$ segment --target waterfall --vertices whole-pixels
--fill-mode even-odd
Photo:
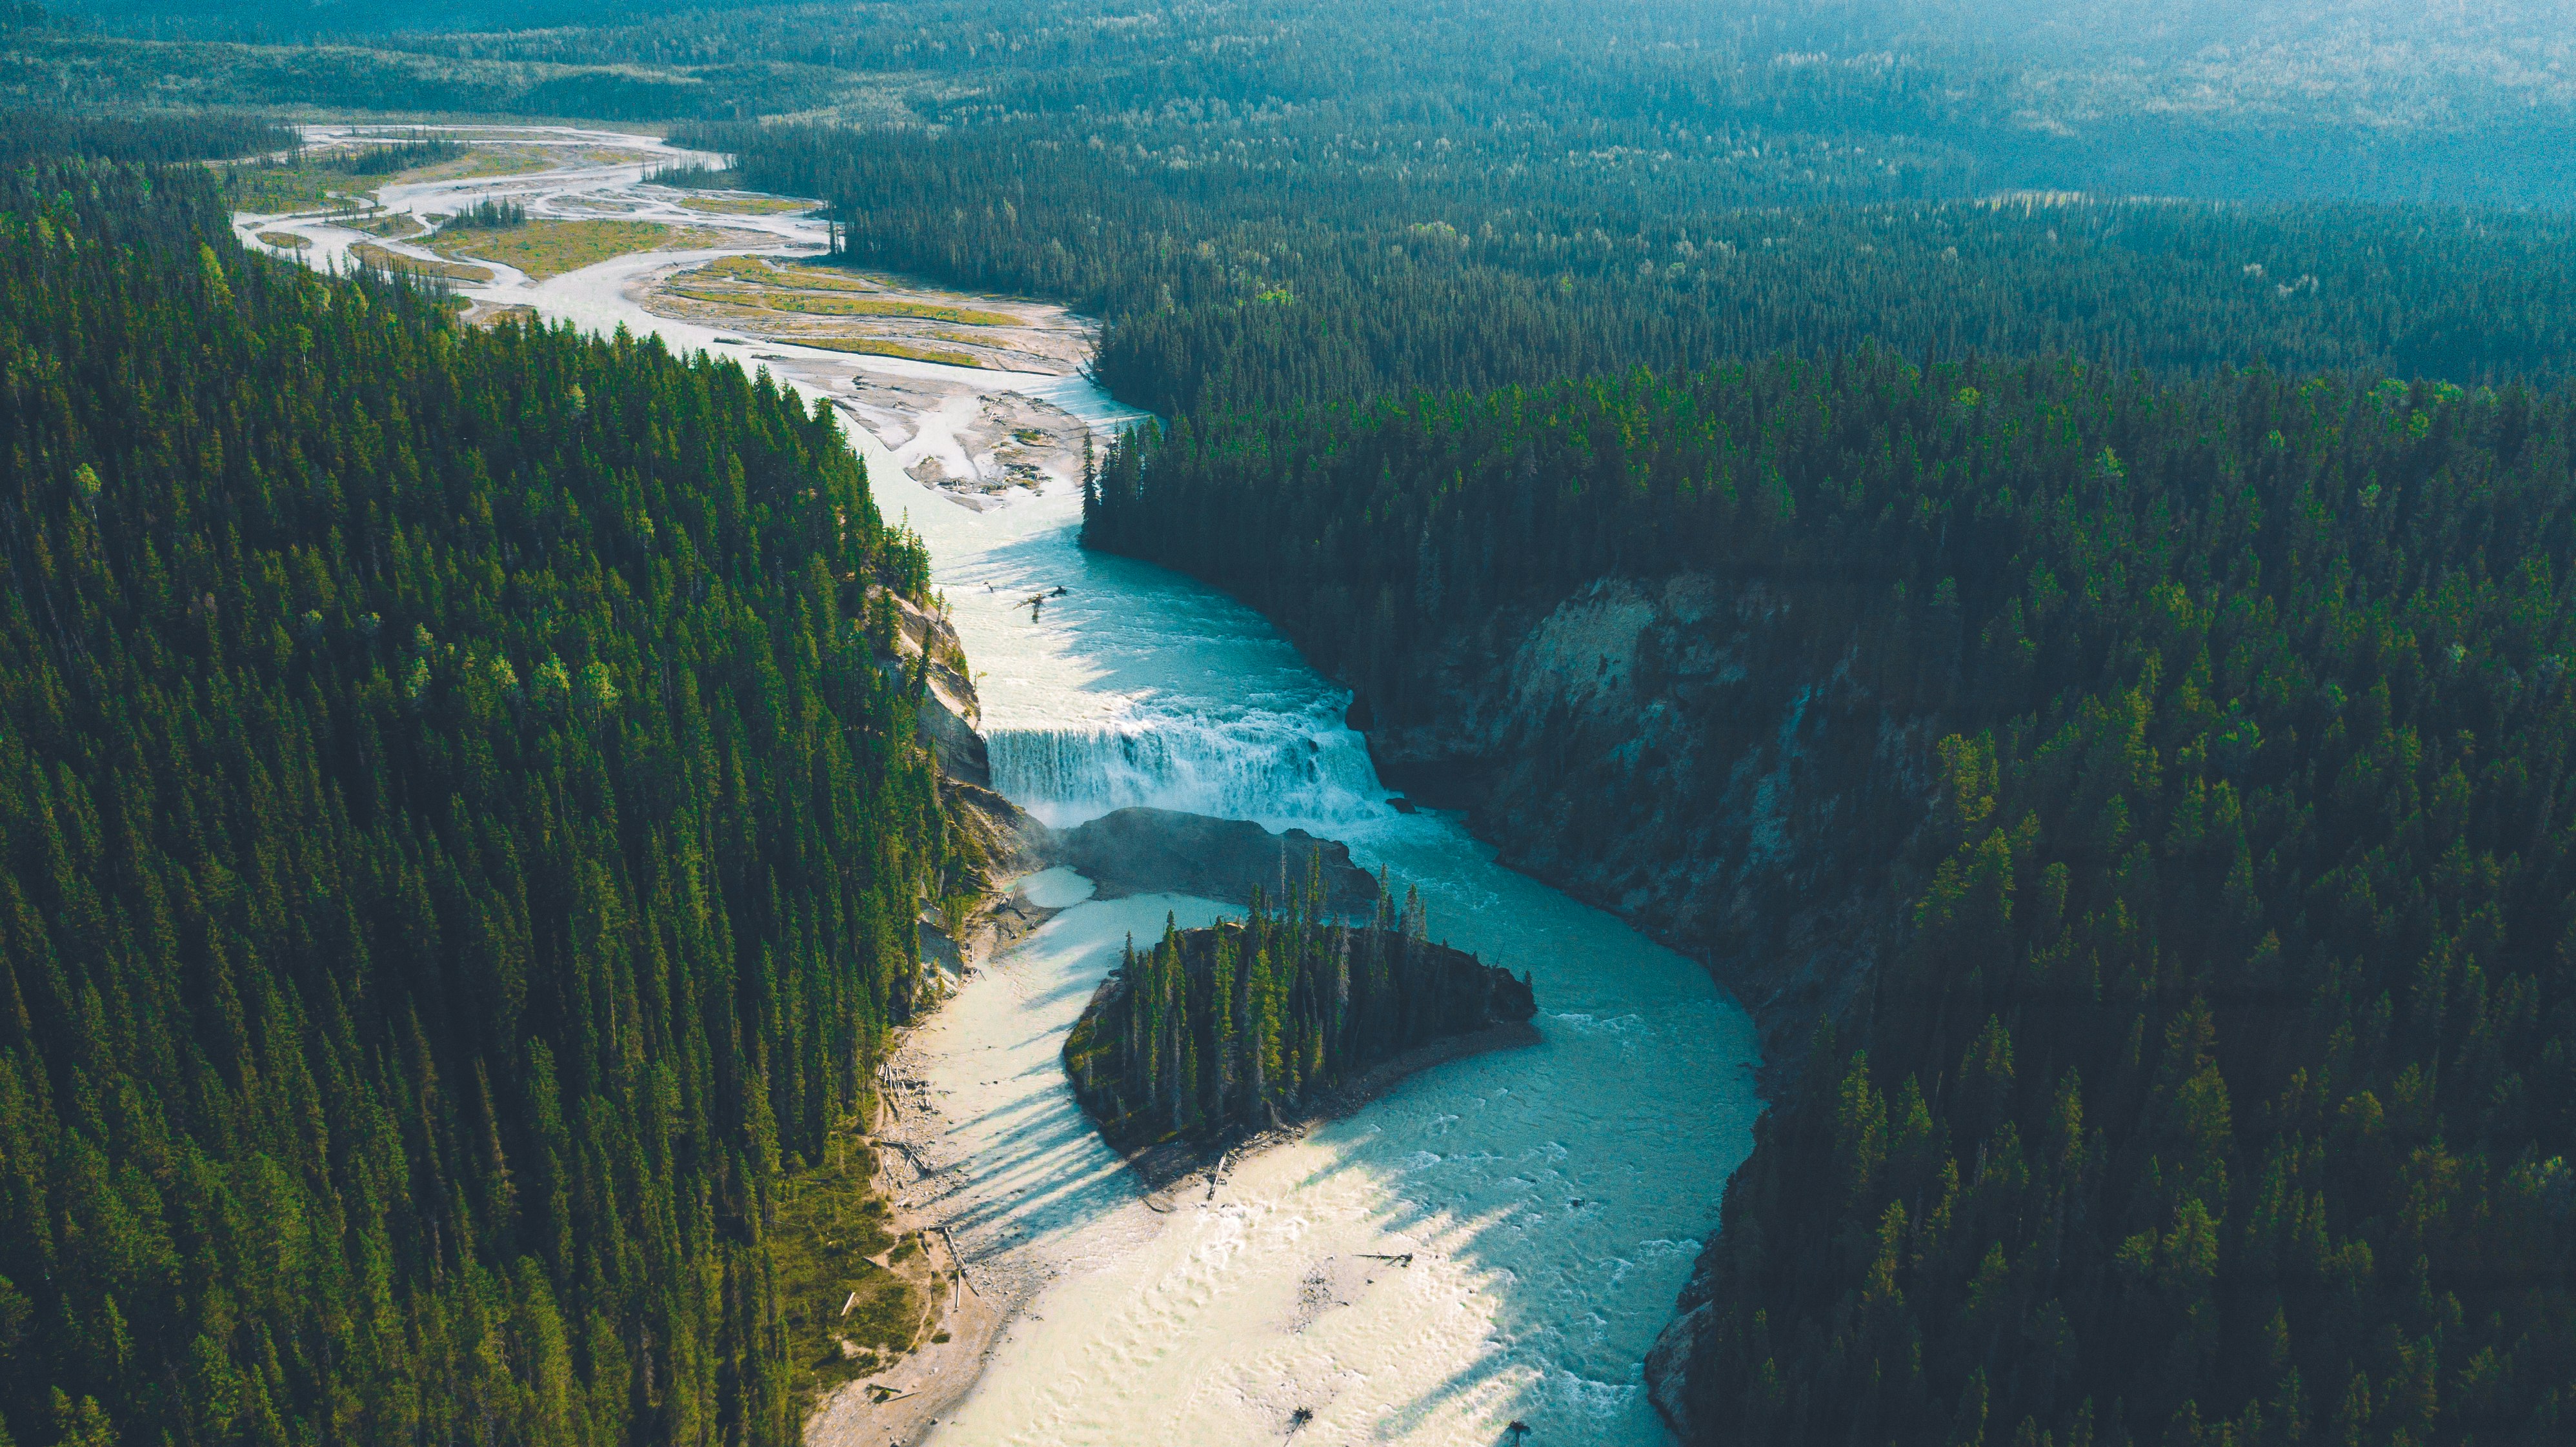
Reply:
[[[1223,722],[1171,717],[1054,728],[993,728],[987,735],[993,786],[1053,827],[1069,827],[1120,808],[1147,806],[1274,823],[1334,824],[1384,816],[1385,796],[1359,736],[1335,722],[1253,711]]]

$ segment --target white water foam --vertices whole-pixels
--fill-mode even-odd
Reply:
[[[1376,778],[1361,737],[1336,724],[1322,727],[1313,719],[1256,711],[1222,723],[1162,716],[1052,728],[1002,727],[989,731],[988,744],[994,786],[1053,827],[1069,827],[1121,808],[1144,805],[1230,818],[1334,824],[1371,819],[1387,814],[1386,792]]]

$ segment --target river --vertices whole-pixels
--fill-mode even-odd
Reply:
[[[1526,1422],[1531,1444],[1645,1444],[1669,1441],[1642,1388],[1641,1359],[1669,1315],[1757,1116],[1755,1030],[1702,969],[1599,912],[1500,865],[1454,814],[1396,814],[1341,712],[1347,700],[1253,611],[1188,578],[1078,548],[1078,497],[1061,485],[1006,507],[976,512],[909,478],[877,436],[849,426],[882,508],[921,533],[977,674],[997,789],[1058,826],[1139,802],[1300,827],[1348,842],[1357,861],[1422,889],[1434,936],[1535,976],[1542,1044],[1437,1066],[1346,1117],[1236,1164],[1215,1189],[1193,1180],[1153,1211],[1075,1109],[1057,1061],[1062,1037],[1127,938],[1208,920],[1218,906],[1175,897],[1082,900],[962,985],[904,1051],[944,1117],[941,1192],[968,1261],[1015,1271],[1028,1290],[971,1391],[930,1432],[937,1444],[1487,1443]],[[626,282],[666,257],[624,259],[530,286],[505,278],[493,294],[589,326],[661,333],[676,347],[720,349],[712,332],[647,313]],[[1130,415],[1079,377],[977,373],[964,385],[1038,395],[1098,427]],[[640,169],[574,168],[515,184],[555,195],[631,183]],[[1081,900],[1088,885],[1057,870],[1029,886],[1042,904]],[[813,243],[819,223],[763,219],[773,247]],[[764,345],[774,370],[824,390],[833,376]],[[862,367],[896,376],[960,371],[874,357]],[[1034,615],[1022,599],[1061,587]]]

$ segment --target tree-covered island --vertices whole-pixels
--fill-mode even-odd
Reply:
[[[1383,890],[1375,916],[1363,925],[1330,916],[1318,880],[1311,876],[1276,909],[1257,891],[1245,917],[1184,931],[1168,921],[1162,938],[1141,952],[1131,943],[1068,1037],[1063,1058],[1077,1097],[1113,1145],[1133,1151],[1176,1139],[1204,1142],[1277,1124],[1285,1113],[1304,1111],[1408,1051],[1532,1018],[1537,1008],[1529,979],[1427,938],[1422,905],[1410,889],[1400,910]]]

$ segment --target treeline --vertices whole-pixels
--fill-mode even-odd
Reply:
[[[466,143],[449,137],[417,132],[391,139],[370,138],[369,142],[321,156],[319,163],[324,168],[360,176],[385,176],[416,167],[429,166],[461,158],[472,150]]]
[[[1743,130],[1649,133],[1638,146],[1576,152],[1518,133],[1273,134],[1259,143],[1094,144],[1034,122],[947,130],[707,127],[682,139],[735,155],[745,186],[831,200],[846,261],[1072,301],[1107,321],[1095,371],[1113,393],[1165,416],[1247,412],[1437,388],[1527,385],[1645,365],[1672,371],[1786,350],[1822,357],[1873,339],[1915,358],[2058,353],[2187,376],[2259,360],[2287,370],[2376,369],[2472,384],[2521,376],[2552,382],[2576,350],[2576,232],[2562,217],[2403,207],[2221,207],[2187,203],[1882,199],[1920,183],[1873,148]]]
[[[1383,889],[1372,921],[1358,926],[1329,915],[1320,873],[1310,877],[1273,911],[1257,887],[1245,918],[1185,932],[1168,921],[1162,938],[1141,954],[1130,940],[1118,967],[1071,1030],[1062,1055],[1076,1095],[1113,1145],[1131,1150],[1175,1138],[1201,1140],[1269,1125],[1405,1049],[1496,1024],[1526,1022],[1536,1012],[1530,983],[1426,937],[1423,907],[1410,889],[1400,910]]]
[[[89,0],[87,27],[0,21],[1,90],[35,103],[330,106],[629,119],[734,119],[832,113],[942,127],[1032,124],[1059,141],[1183,148],[1309,171],[1337,139],[1421,147],[1416,164],[1522,149],[1552,170],[1576,159],[1633,171],[1649,188],[1689,175],[1691,135],[1757,136],[1798,156],[1772,173],[1783,194],[1972,196],[2036,185],[2099,193],[2295,201],[2338,197],[2563,206],[2576,184],[2569,111],[2533,72],[2461,65],[2459,55],[2543,48],[2554,37],[2531,15],[2498,14],[2443,32],[2449,59],[2403,64],[2404,43],[2362,48],[2345,31],[2180,48],[2120,25],[2043,25],[2002,12],[1929,24],[1903,6],[1823,7],[1786,0],[1718,7],[1642,7],[1592,0],[1512,11],[1426,0],[1390,8],[1236,1],[1142,11],[975,0],[701,5],[651,13],[634,6],[408,6],[365,0],[315,6],[278,0]],[[2284,89],[2278,77],[2304,67],[2312,82]],[[2373,35],[2415,28],[2380,15]]]
[[[701,164],[657,167],[643,178],[645,183],[683,189],[730,190],[739,188],[740,177],[729,170],[711,169]]]
[[[882,522],[835,426],[763,378],[620,335],[454,326],[436,298],[387,281],[328,279],[242,253],[207,172],[58,161],[0,177],[0,993],[0,1442],[795,1443],[790,1344],[772,1259],[773,1187],[858,1107],[881,1036],[919,1001],[916,911],[960,859],[914,719],[920,680],[885,667],[897,621],[887,595],[923,598],[928,566],[917,541]]]
[[[32,108],[0,110],[0,167],[15,168],[48,157],[85,156],[144,164],[229,158],[295,150],[302,142],[296,129],[260,117],[219,113],[137,113],[95,116]]]
[[[1901,945],[1764,1119],[1693,1289],[1685,1395],[1701,1439],[1763,1443],[2450,1443],[2558,1440],[2576,1425],[2576,1174],[2576,694],[2576,396],[2249,372],[2178,385],[2058,360],[1935,367],[1864,353],[1387,404],[1214,433],[1141,434],[1109,458],[1087,509],[1086,541],[1190,571],[1247,597],[1385,712],[1428,707],[1432,641],[1551,604],[1589,579],[1701,572],[1776,600],[1794,648],[1763,666],[1850,676],[1929,737],[1932,808],[1907,869],[1919,885]],[[1723,685],[1671,694],[1685,730],[1723,722]]]
[[[578,66],[463,62],[376,45],[229,43],[207,40],[145,39],[21,30],[0,35],[0,103],[106,111],[130,108],[310,107],[378,114],[433,112],[616,121],[750,118],[773,111],[826,108],[848,80],[833,73],[781,66],[754,66],[672,73],[623,64]]]
[[[525,208],[521,203],[486,199],[453,215],[442,225],[447,229],[497,230],[514,228],[525,224],[527,219]]]

